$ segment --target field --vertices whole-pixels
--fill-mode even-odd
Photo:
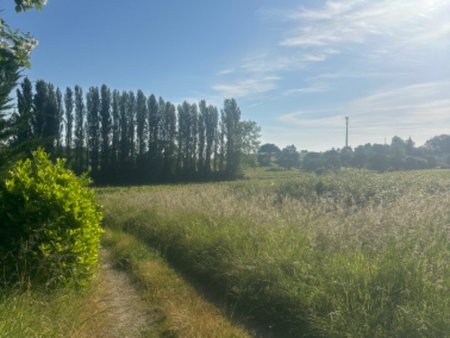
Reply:
[[[295,173],[290,174],[258,171],[248,180],[221,183],[125,188],[103,188],[98,191],[99,199],[104,206],[107,226],[134,235],[156,250],[201,291],[212,295],[228,315],[239,321],[250,322],[275,336],[302,337],[446,337],[450,331],[450,198],[450,174],[446,171],[403,172],[379,174],[365,172],[349,171],[323,176]]]
[[[299,172],[256,169],[246,173],[244,180],[225,182],[97,189],[98,199],[104,208],[106,233],[102,245],[114,270],[105,268],[105,256],[91,287],[83,291],[4,293],[0,300],[0,337],[77,337],[250,337],[450,337],[450,172],[442,170],[386,173],[346,170],[321,176]]]

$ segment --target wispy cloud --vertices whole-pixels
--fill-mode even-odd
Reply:
[[[330,86],[327,84],[319,83],[321,84],[314,84],[308,87],[296,88],[286,90],[283,94],[284,96],[288,96],[304,94],[315,93],[321,93],[326,92],[330,90]]]
[[[236,69],[230,68],[227,69],[223,69],[217,72],[217,76],[218,74],[219,76],[232,74],[236,71],[234,70]]]
[[[301,8],[295,11],[285,13],[286,20],[291,20],[296,26],[280,43],[284,46],[291,47],[323,47],[339,49],[349,43],[363,44],[373,38],[379,38],[397,43],[430,43],[450,37],[449,17],[450,9],[450,2],[446,0],[416,0],[412,1],[400,0],[383,0],[379,1],[365,0],[327,0],[323,6],[316,9]]]
[[[342,130],[344,123],[344,116],[349,115],[351,120],[351,129],[356,145],[385,137],[389,138],[397,134],[406,137],[410,135],[415,135],[419,137],[418,142],[424,142],[426,138],[438,133],[448,132],[448,128],[442,127],[450,125],[450,98],[445,94],[450,92],[450,80],[423,83],[386,89],[370,95],[352,100],[352,101],[332,109],[305,110],[282,115],[278,119],[287,126],[295,126],[299,128],[318,129],[326,133],[333,133],[333,130]]]
[[[275,76],[267,76],[260,78],[254,78],[235,81],[236,82],[225,84],[217,84],[213,86],[213,89],[218,92],[225,97],[230,97],[239,98],[248,96],[258,94],[269,92],[277,88],[277,82],[282,78]]]

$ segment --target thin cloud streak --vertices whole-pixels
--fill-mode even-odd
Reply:
[[[436,131],[449,133],[450,128],[443,128],[444,124],[450,126],[450,99],[442,98],[444,93],[450,92],[450,81],[437,81],[394,88],[356,99],[335,109],[334,113],[330,113],[330,109],[311,111],[301,111],[283,115],[278,119],[287,126],[294,126],[310,130],[320,130],[325,133],[341,130],[344,123],[344,116],[350,115],[351,125],[354,134],[363,144],[382,135],[391,137],[401,132],[423,137],[417,141],[424,142],[423,136],[431,137]]]
[[[285,14],[287,19],[292,21],[298,26],[292,31],[279,43],[283,46],[292,47],[330,47],[338,49],[349,43],[363,44],[371,38],[379,37],[392,42],[402,42],[429,43],[435,40],[450,37],[449,19],[450,3],[444,0],[416,0],[412,1],[398,0],[385,0],[381,1],[361,0],[338,1],[327,0],[322,8],[316,9],[309,9],[301,8],[296,11]]]

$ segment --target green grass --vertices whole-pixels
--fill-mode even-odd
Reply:
[[[153,312],[153,337],[183,337],[187,338],[208,337],[214,338],[219,337],[228,338],[251,337],[246,331],[229,321],[219,309],[207,301],[200,295],[181,277],[170,267],[161,255],[144,244],[133,236],[119,231],[108,230],[104,239],[104,243],[110,251],[115,261],[132,276],[144,300],[148,312]]]
[[[96,306],[92,301],[92,295],[95,291],[94,288],[80,292],[67,288],[51,293],[44,291],[40,292],[35,290],[34,291],[20,292],[16,290],[2,290],[0,297],[0,338],[45,337],[88,337],[96,331],[90,325],[91,315],[95,314]]]
[[[319,177],[298,172],[293,175],[268,173],[269,177],[260,172],[257,179],[228,183],[147,187],[149,188],[99,190],[99,198],[105,208],[105,221],[109,226],[122,229],[137,235],[168,258],[176,267],[214,289],[229,305],[242,315],[253,317],[280,336],[299,337],[447,337],[450,330],[450,233],[450,174],[446,171],[408,172],[378,174],[351,170]]]

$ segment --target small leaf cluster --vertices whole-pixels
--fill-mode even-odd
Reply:
[[[93,273],[98,262],[98,253],[101,230],[100,224],[102,217],[101,207],[95,202],[94,192],[88,188],[89,180],[85,177],[80,178],[65,168],[65,161],[60,159],[54,165],[43,150],[36,150],[31,159],[18,162],[5,181],[0,184],[0,264],[4,281],[9,283],[22,282],[50,286],[71,283],[83,286]]]

